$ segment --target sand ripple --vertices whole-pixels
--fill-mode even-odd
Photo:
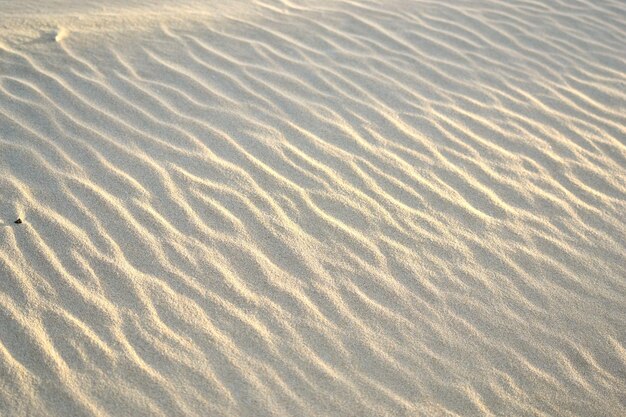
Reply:
[[[223,416],[542,415],[618,416],[626,413],[626,4],[621,1],[351,1],[337,2],[261,0],[240,10],[213,13],[206,5],[123,17],[89,13],[83,18],[32,16],[3,22],[0,43],[0,416]]]

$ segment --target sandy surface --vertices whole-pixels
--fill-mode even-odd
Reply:
[[[103,6],[101,1],[0,1],[0,416],[615,416],[626,415],[626,5],[622,0],[536,1],[354,1],[262,0],[245,2],[135,1]]]

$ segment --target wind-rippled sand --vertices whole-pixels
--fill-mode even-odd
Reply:
[[[96,3],[0,1],[0,416],[626,416],[626,4],[622,1],[357,1],[261,0],[225,5],[195,2],[106,6]]]

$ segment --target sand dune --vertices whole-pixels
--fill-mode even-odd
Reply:
[[[0,2],[0,416],[440,416],[447,415],[618,416],[626,413],[626,4],[622,1],[349,1],[261,0],[220,5],[201,2],[132,2],[103,6],[98,1]]]

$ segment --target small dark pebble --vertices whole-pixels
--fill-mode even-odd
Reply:
[[[19,224],[23,223],[22,222],[21,218],[19,218],[13,223]]]

